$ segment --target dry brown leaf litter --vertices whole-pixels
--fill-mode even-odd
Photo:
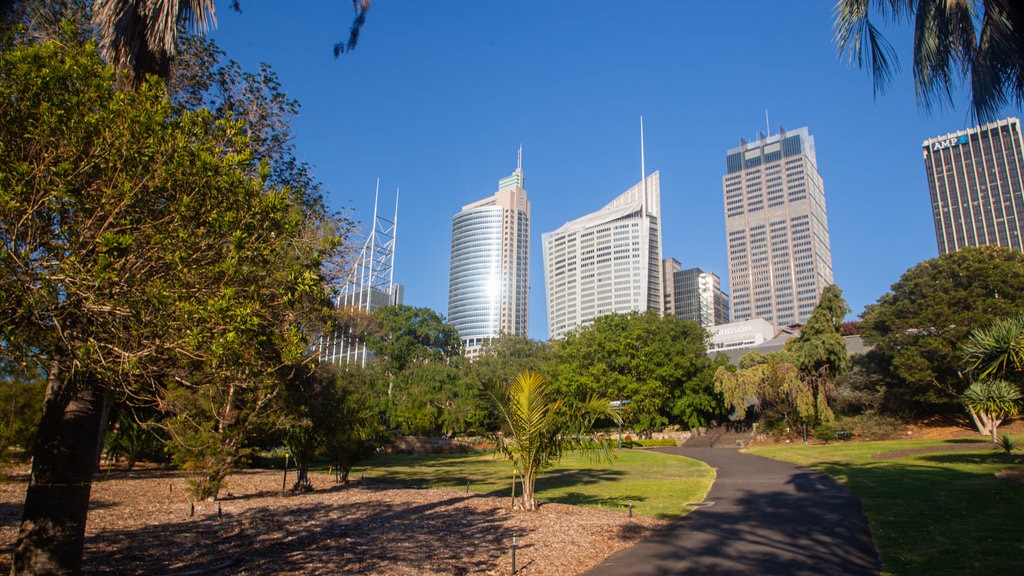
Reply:
[[[510,575],[512,536],[516,536],[516,567],[521,575],[575,575],[591,567],[609,555],[642,539],[666,522],[617,512],[548,503],[535,512],[511,511],[509,498],[491,497],[445,489],[416,489],[358,481],[342,488],[329,477],[313,475],[314,493],[280,496],[282,472],[244,471],[231,475],[221,501],[190,503],[184,478],[177,472],[159,470],[115,471],[99,475],[93,485],[84,561],[86,574],[140,574],[152,575],[221,574],[266,575],[292,574],[433,575]],[[11,475],[0,486],[0,574],[8,573],[26,484],[24,473]]]

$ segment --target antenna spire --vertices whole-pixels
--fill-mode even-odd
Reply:
[[[646,211],[648,199],[646,181],[645,159],[644,140],[643,117],[641,114],[640,121],[641,155],[641,180],[643,193],[643,197],[641,205],[641,215],[646,217]]]

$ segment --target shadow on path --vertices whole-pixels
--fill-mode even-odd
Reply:
[[[709,505],[701,507],[641,543],[612,555],[584,576],[647,576],[677,574],[738,574],[875,576],[880,573],[881,566],[867,520],[856,497],[832,478],[805,468],[727,449],[668,448],[659,451],[704,461],[717,470],[717,478],[706,499]]]

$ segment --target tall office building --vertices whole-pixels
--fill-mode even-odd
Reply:
[[[530,204],[527,199],[522,168],[522,154],[520,149],[518,168],[509,176],[500,180],[497,192],[492,196],[465,206],[453,217],[448,308],[448,322],[459,330],[468,357],[475,358],[486,340],[504,334],[523,336],[528,333],[528,317]]]
[[[733,322],[761,318],[779,326],[806,322],[824,288],[834,282],[823,183],[817,168],[814,140],[805,127],[762,138],[729,150],[727,154],[727,173],[723,178],[723,184]]]
[[[926,140],[922,144],[939,253],[944,254],[968,246],[997,245],[1024,251],[1024,226],[1024,150],[1020,122],[1016,117]]]
[[[681,264],[674,258],[664,259],[663,269],[664,314],[683,320],[693,320],[703,327],[707,327],[729,323],[729,313],[728,294],[721,290],[719,277],[715,273],[705,272],[698,268],[682,269]]]
[[[559,339],[575,328],[591,324],[596,317],[607,314],[662,309],[660,193],[660,175],[657,170],[598,211],[567,223],[556,230],[542,235],[549,335],[550,339]]]

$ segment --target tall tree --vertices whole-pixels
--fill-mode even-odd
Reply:
[[[706,334],[696,323],[661,316],[654,312],[624,314],[611,314],[597,318],[593,324],[574,331],[555,345],[554,371],[556,388],[563,395],[581,399],[593,394],[617,400],[630,400],[622,412],[625,422],[639,432],[648,432],[672,424],[682,424],[692,427],[706,425],[708,420],[721,415],[724,409],[719,395],[714,391],[711,376],[714,372],[713,362],[707,357],[705,342]]]
[[[798,368],[806,374],[817,375],[831,379],[846,373],[850,368],[850,359],[842,333],[843,320],[850,310],[842,296],[842,292],[837,285],[830,285],[825,287],[809,319],[800,329],[800,335],[786,342],[786,349],[791,352]]]
[[[114,71],[101,65],[95,51],[78,44],[72,29],[65,41],[19,47],[0,53],[0,308],[0,347],[8,357],[49,367],[48,384],[23,519],[14,557],[14,574],[77,573],[80,567],[85,521],[105,399],[159,405],[167,383],[190,391],[223,390],[225,418],[242,412],[241,399],[260,388],[274,390],[268,367],[296,360],[306,349],[300,329],[284,320],[305,301],[323,299],[318,266],[335,241],[310,246],[299,241],[306,219],[297,192],[266,188],[240,123],[214,120],[208,111],[173,113],[160,84],[144,84],[132,94],[114,93]]]
[[[899,23],[911,21],[914,29],[913,52],[913,74],[918,103],[927,108],[942,102],[953,103],[953,92],[965,82],[969,89],[973,115],[983,121],[994,119],[1004,105],[1024,102],[1024,4],[1016,0],[839,0],[835,9],[835,42],[840,52],[846,54],[849,62],[871,69],[876,94],[884,90],[899,66],[895,51],[872,21],[872,15]]]
[[[496,437],[497,444],[522,477],[523,509],[536,511],[535,486],[537,476],[556,463],[564,453],[577,450],[608,457],[609,446],[606,441],[589,435],[596,421],[603,418],[617,422],[618,414],[610,405],[609,399],[592,396],[581,402],[574,402],[561,398],[556,398],[547,379],[535,372],[524,372],[508,384],[497,383],[486,391],[501,422],[501,434]]]
[[[894,373],[903,380],[902,386],[888,390],[889,404],[898,403],[904,410],[927,408],[926,404],[956,407],[966,386],[958,347],[973,330],[987,326],[997,319],[1024,313],[1024,300],[1018,296],[1024,293],[1024,253],[1004,247],[969,247],[928,260],[907,270],[885,295],[864,310],[860,331],[864,340],[889,359]]]

